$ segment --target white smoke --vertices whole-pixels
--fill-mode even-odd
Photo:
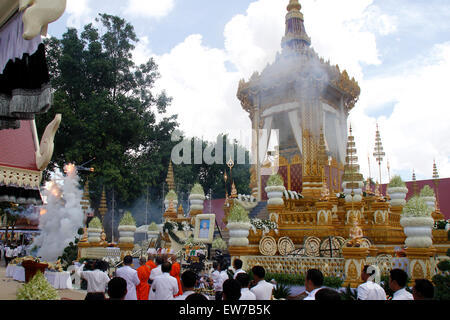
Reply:
[[[84,214],[80,202],[82,199],[82,191],[79,187],[79,178],[75,166],[69,165],[65,167],[66,173],[65,177],[58,168],[54,175],[53,180],[48,184],[43,196],[47,198],[47,203],[44,207],[47,211],[40,219],[39,227],[41,234],[35,239],[34,244],[39,248],[38,255],[47,261],[56,261],[59,256],[63,253],[64,248],[68,246],[71,241],[72,243],[77,235],[78,228],[82,227]]]

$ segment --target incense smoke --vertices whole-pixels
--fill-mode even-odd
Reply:
[[[64,248],[68,246],[71,241],[72,243],[77,235],[78,230],[83,224],[83,219],[84,215],[80,203],[82,199],[82,191],[79,187],[79,178],[75,166],[69,165],[65,167],[67,173],[65,177],[59,170],[55,172],[55,177],[43,193],[47,198],[47,203],[44,207],[47,211],[46,215],[41,216],[39,226],[41,233],[35,240],[33,244],[39,247],[38,256],[47,261],[56,261],[59,256],[63,253]],[[61,184],[57,184],[57,180],[62,180]]]

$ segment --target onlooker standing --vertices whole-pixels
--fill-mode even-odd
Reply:
[[[245,271],[241,269],[243,264],[242,260],[238,259],[235,259],[233,262],[233,266],[235,270],[234,277],[232,278],[236,279],[237,275],[240,273],[245,273]]]
[[[178,293],[178,283],[176,279],[170,275],[170,273],[172,266],[169,262],[165,262],[161,265],[162,275],[157,276],[154,280],[152,284],[150,293],[149,300],[173,300],[175,295]]]
[[[217,271],[219,271],[219,273],[217,277],[214,281],[214,289],[216,293],[216,299],[217,301],[222,300],[223,284],[225,281],[229,279],[229,277],[227,271],[227,266],[228,266],[226,261],[222,261],[222,262],[218,264]]]
[[[137,271],[132,268],[131,266],[133,262],[133,258],[129,255],[125,257],[123,262],[124,266],[120,268],[116,271],[116,276],[125,279],[127,283],[127,293],[125,297],[125,300],[137,300],[136,287],[140,282],[139,277],[138,279]]]
[[[306,291],[308,292],[308,296],[303,300],[315,300],[315,294],[321,289],[323,285],[324,277],[321,271],[317,269],[311,269],[309,271],[308,269],[306,276],[305,285]]]
[[[9,243],[6,247],[5,254],[5,266],[7,267],[10,262],[13,258],[14,251]]]
[[[341,295],[335,290],[328,288],[323,288],[319,290],[318,290],[315,295],[315,300],[318,301],[338,301],[342,300]]]
[[[164,263],[164,259],[160,256],[157,256],[155,260],[156,266],[156,267],[152,269],[150,276],[150,284],[157,276],[162,275],[161,265]]]
[[[223,284],[223,300],[228,301],[237,301],[240,299],[241,295],[241,286],[239,282],[237,280],[233,279],[227,279]]]
[[[361,273],[361,279],[365,282],[357,287],[357,292],[358,296],[357,297],[358,300],[386,300],[386,294],[383,288],[378,284],[371,279],[375,276],[376,271],[373,266],[365,265]]]
[[[245,273],[240,273],[236,276],[236,280],[240,283],[241,287],[241,296],[239,300],[256,300],[256,298],[255,294],[251,292],[249,288],[250,278],[248,274],[244,272]]]
[[[434,287],[432,283],[428,280],[424,279],[415,279],[415,284],[412,290],[412,292],[414,300],[432,300],[434,297]]]
[[[112,279],[111,279],[108,284],[108,291],[107,289],[108,295],[110,300],[125,300],[125,297],[127,293],[127,281],[124,279],[120,277],[116,277]]]
[[[252,287],[250,290],[255,296],[257,301],[258,300],[271,300],[272,294],[274,288],[273,285],[265,281],[265,269],[261,266],[253,266],[252,271],[253,275],[256,286]]]
[[[187,297],[193,294],[195,294],[194,288],[197,281],[197,277],[196,273],[190,270],[186,270],[181,276],[181,281],[182,285],[183,293],[182,295],[176,297],[174,300],[186,300]],[[207,297],[206,300],[208,300]]]
[[[87,294],[85,300],[105,300],[105,292],[110,279],[106,273],[105,262],[98,260],[94,262],[93,270],[84,271],[85,263],[77,270],[79,276],[87,281]]]
[[[394,291],[393,299],[391,300],[414,300],[413,295],[406,290],[406,288],[408,277],[407,273],[404,270],[400,269],[394,269],[390,271],[389,284],[390,289]]]
[[[4,248],[4,246],[3,242],[0,242],[0,262],[3,256],[4,256],[3,252]]]

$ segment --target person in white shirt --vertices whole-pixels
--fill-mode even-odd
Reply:
[[[414,300],[413,295],[409,292],[406,289],[407,282],[408,280],[408,276],[406,272],[404,270],[400,269],[394,269],[390,271],[389,284],[390,289],[394,291],[394,294],[392,300]]]
[[[261,266],[254,266],[252,269],[253,276],[254,278],[254,282],[257,284],[249,290],[255,295],[257,301],[258,300],[271,300],[272,296],[273,289],[274,289],[273,285],[269,283],[264,280],[265,276],[265,269]]]
[[[164,262],[164,258],[163,260],[162,256],[157,256],[155,260],[155,265],[156,263],[157,267],[152,269],[149,279],[150,279],[150,282],[153,282],[157,276],[164,274],[163,273],[161,269],[161,266]]]
[[[174,300],[174,295],[176,295],[179,291],[178,287],[178,283],[175,277],[170,276],[170,272],[172,267],[171,263],[165,261],[161,266],[162,274],[156,277],[152,283],[149,296],[149,300]]]
[[[181,280],[183,292],[183,294],[175,298],[174,300],[186,300],[187,297],[195,293],[194,289],[197,282],[197,277],[196,273],[190,270],[186,270],[181,276]],[[205,297],[208,299],[206,296]]]
[[[227,279],[223,284],[223,300],[226,301],[236,301],[240,300],[241,294],[241,286],[239,282],[237,280],[233,279]]]
[[[214,282],[214,289],[216,293],[216,300],[222,300],[223,284],[225,281],[229,279],[229,277],[227,272],[227,268],[228,266],[226,261],[222,261],[218,266],[217,270],[219,271],[219,274]]]
[[[13,252],[13,258],[17,258],[19,255],[19,249],[16,245],[16,247],[14,247]]]
[[[245,273],[245,271],[241,269],[243,264],[242,260],[238,259],[235,259],[233,262],[233,266],[235,270],[234,277],[232,278],[236,279],[237,275],[240,273]]]
[[[125,279],[127,283],[127,293],[125,297],[125,300],[137,300],[136,286],[140,283],[140,281],[137,274],[137,271],[131,267],[133,260],[131,256],[125,256],[123,263],[124,263],[124,266],[120,268],[116,271],[116,276]]]
[[[10,245],[7,245],[6,247],[5,254],[5,258],[6,268],[10,262],[13,258],[13,254],[14,254],[13,250]]]
[[[210,272],[210,277],[213,282],[213,285],[217,280],[219,276],[220,272],[218,269],[219,265],[217,261],[214,261],[213,264],[213,268]]]
[[[378,273],[374,266],[365,265],[361,273],[361,278],[364,283],[358,286],[357,291],[357,300],[386,300],[386,294],[384,290],[377,282],[375,278]]]
[[[1,260],[1,259],[4,255],[4,251],[3,253],[4,249],[4,244],[2,243],[0,243],[0,262]]]
[[[305,286],[307,293],[308,291],[308,296],[303,299],[304,300],[315,300],[315,294],[322,288],[324,280],[324,277],[321,271],[317,269],[311,269],[307,271],[305,282]]]
[[[110,280],[109,276],[105,272],[107,269],[106,265],[103,261],[97,260],[94,265],[94,270],[84,271],[85,263],[76,271],[79,275],[79,276],[87,281],[87,294],[84,300],[105,300],[105,292],[107,288],[108,283]]]
[[[239,300],[256,300],[256,298],[255,294],[251,292],[249,288],[250,278],[248,274],[244,272],[245,273],[239,273],[236,278],[236,280],[240,283],[241,287],[241,296]]]

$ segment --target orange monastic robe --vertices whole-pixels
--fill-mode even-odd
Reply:
[[[149,266],[145,265],[141,266],[137,270],[138,277],[140,281],[140,284],[136,286],[137,299],[140,300],[148,300],[150,286],[149,286],[148,282],[150,275],[151,270],[150,270]]]
[[[178,283],[178,290],[179,288],[178,294],[173,297],[176,297],[183,294],[181,284],[180,278],[181,266],[178,262],[176,262],[172,264],[172,268],[170,274],[171,276],[176,278]]]
[[[146,263],[147,266],[149,266],[150,270],[151,273],[151,270],[157,267],[155,263],[151,260],[148,260]]]

